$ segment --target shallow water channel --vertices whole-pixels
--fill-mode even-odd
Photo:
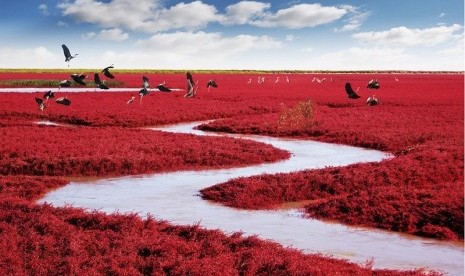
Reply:
[[[68,205],[107,212],[136,213],[143,217],[149,214],[156,218],[169,221],[173,224],[182,225],[190,225],[198,223],[204,228],[219,229],[227,233],[240,231],[247,235],[254,235],[311,253],[329,254],[337,258],[347,259],[353,262],[362,263],[373,259],[375,268],[408,269],[423,268],[443,271],[450,275],[464,275],[464,249],[462,243],[445,242],[373,229],[353,227],[311,219],[304,219],[298,210],[268,211],[258,211],[238,210],[202,200],[198,194],[199,190],[237,177],[257,175],[265,173],[281,173],[332,166],[342,166],[360,162],[377,162],[393,156],[382,152],[346,146],[303,140],[275,138],[261,136],[229,135],[225,136],[263,142],[288,151],[292,154],[290,159],[274,163],[249,166],[240,168],[177,172],[99,180],[88,182],[73,182],[46,195],[39,203],[48,202],[55,206],[63,206]],[[154,128],[152,129],[178,133],[189,133],[197,135],[221,135],[192,129],[200,122]]]

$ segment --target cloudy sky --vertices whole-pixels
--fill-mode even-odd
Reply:
[[[237,69],[300,70],[464,70],[464,0],[397,0],[381,1],[342,0],[312,1],[305,0],[283,1],[274,0],[252,1],[227,1],[205,0],[196,1],[142,0],[6,0],[0,11],[0,68],[67,68],[60,44],[66,44],[77,57],[70,62],[70,68],[99,68],[114,64],[117,69]]]

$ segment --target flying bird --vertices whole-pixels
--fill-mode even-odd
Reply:
[[[77,83],[81,85],[85,85],[87,84],[83,81],[87,76],[83,74],[71,74],[70,77]]]
[[[45,103],[41,98],[37,98],[36,96],[35,100],[36,102],[39,106],[39,110],[43,111],[46,107]]]
[[[65,62],[67,62],[68,64],[68,68],[69,66],[69,64],[70,60],[76,57],[79,54],[74,54],[76,55],[72,56],[68,47],[64,44],[62,44],[62,48],[64,53],[65,58]]]
[[[94,73],[94,82],[96,86],[96,87],[102,89],[107,90],[110,88],[102,82],[100,78],[98,73]]]
[[[149,88],[149,79],[146,77],[144,76],[142,77],[143,81],[143,88],[147,88],[145,89]]]
[[[164,92],[171,92],[171,89],[165,86],[165,82],[162,83],[157,85],[156,87],[159,91]]]
[[[67,100],[67,97],[61,97],[56,99],[56,103],[61,104],[67,106],[68,106],[72,103],[71,102],[68,98]]]
[[[63,87],[71,87],[72,84],[71,81],[67,80],[64,80],[59,83],[60,88]]]
[[[378,81],[379,80],[373,79],[369,81],[367,85],[367,88],[370,89],[379,89],[380,87],[380,85]]]
[[[211,87],[217,88],[218,86],[215,80],[212,79],[208,81],[207,86],[209,92],[210,88]]]
[[[102,72],[106,77],[113,79],[114,77],[115,76],[111,74],[109,70],[115,67],[114,66],[113,64],[103,69]]]
[[[149,79],[147,77],[143,76],[142,78],[143,82],[142,88],[139,92],[140,102],[141,105],[143,97],[149,94],[149,90],[148,89],[150,85],[149,83]]]
[[[357,99],[361,97],[352,89],[351,84],[347,82],[345,85],[345,89],[347,94],[350,99]]]
[[[54,92],[53,92],[50,90],[44,94],[43,98],[46,99],[47,102],[48,100],[49,99],[53,98],[55,97]]]

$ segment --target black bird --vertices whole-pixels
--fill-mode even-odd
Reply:
[[[61,104],[67,106],[68,106],[72,103],[71,102],[68,98],[67,100],[67,97],[61,97],[57,99],[56,98],[56,103]]]
[[[71,87],[72,84],[71,81],[67,80],[64,80],[60,82],[59,86],[62,87]]]
[[[86,84],[83,80],[87,77],[83,74],[74,74],[70,75],[73,80],[77,83],[82,85],[86,85]]]
[[[67,62],[68,63],[68,67],[69,67],[69,61],[77,56],[79,54],[74,54],[76,55],[72,56],[68,47],[64,44],[62,44],[62,48],[64,53],[65,58],[65,62]]]
[[[380,87],[380,85],[378,81],[379,80],[373,79],[369,81],[367,85],[367,88],[370,89],[379,89]]]
[[[213,87],[217,88],[218,86],[215,80],[209,80],[207,84],[207,88],[212,87]]]
[[[165,82],[162,83],[157,85],[156,87],[159,91],[164,92],[171,92],[171,89],[165,86]]]
[[[139,91],[140,103],[141,105],[142,101],[142,98],[150,93],[148,89],[150,85],[149,84],[149,79],[146,77],[144,76],[142,77],[143,81],[143,88]]]
[[[114,68],[113,63],[112,65],[107,67],[102,70],[102,73],[107,77],[113,79],[114,77],[115,76],[111,74],[109,70],[109,69]]]
[[[208,91],[208,93],[211,87],[217,88],[218,86],[215,80],[211,79],[213,80],[209,80],[207,84]]]
[[[106,90],[110,88],[101,81],[98,73],[94,73],[94,81],[96,85],[96,87],[102,89]]]
[[[149,79],[147,77],[143,76],[142,79],[143,77],[143,88],[149,88]]]
[[[37,98],[36,96],[35,100],[36,102],[39,106],[39,110],[43,111],[46,107],[45,103],[41,98]]]
[[[196,93],[195,87],[195,83],[192,76],[190,72],[188,72],[186,73],[187,85],[187,93],[183,96],[189,98],[191,97],[194,97]]]
[[[371,96],[367,99],[366,104],[369,106],[374,106],[379,104],[379,99],[374,95]]]
[[[349,98],[352,99],[357,99],[361,97],[352,89],[352,88],[350,83],[346,83],[345,86],[346,93],[347,93]]]
[[[53,93],[50,89],[50,91],[46,92],[43,97],[45,100],[46,98],[46,101],[49,101],[47,100],[53,98],[55,97],[54,92]]]

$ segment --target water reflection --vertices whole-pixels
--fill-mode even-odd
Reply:
[[[70,205],[109,212],[135,212],[143,217],[150,214],[157,218],[181,225],[198,223],[206,228],[223,230],[228,233],[240,231],[247,235],[257,235],[262,238],[276,241],[284,245],[301,249],[307,252],[328,254],[360,263],[373,259],[375,268],[414,269],[419,267],[444,271],[451,275],[463,275],[463,245],[401,235],[389,232],[348,226],[311,219],[304,219],[297,210],[271,211],[258,211],[238,210],[202,200],[197,194],[199,190],[236,177],[257,175],[264,173],[282,173],[331,166],[341,166],[361,162],[376,162],[393,156],[382,152],[351,147],[310,141],[253,136],[226,135],[267,143],[279,148],[290,151],[293,155],[290,159],[274,163],[240,168],[197,171],[188,171],[100,180],[93,182],[74,182],[60,189],[47,194],[40,202],[48,202],[56,206]],[[155,129],[165,131],[203,135],[214,135],[193,129],[198,123],[189,123]]]

